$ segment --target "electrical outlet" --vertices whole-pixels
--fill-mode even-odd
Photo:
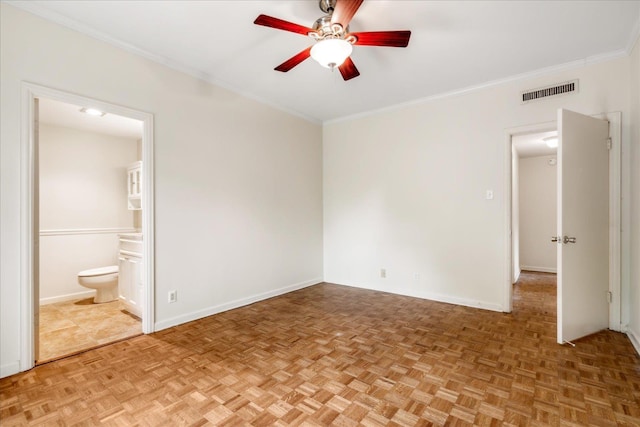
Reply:
[[[177,302],[177,291],[175,290],[171,290],[173,291],[169,291],[168,296],[168,301],[169,303],[173,303]]]
[[[382,278],[386,278],[386,269],[382,268],[380,271],[380,277]]]

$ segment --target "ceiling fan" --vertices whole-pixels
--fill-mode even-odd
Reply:
[[[275,68],[276,71],[287,72],[308,58],[311,57],[325,67],[333,70],[337,67],[345,81],[361,75],[350,57],[353,45],[370,46],[404,47],[408,45],[411,32],[406,30],[400,31],[355,32],[350,34],[348,25],[364,0],[319,0],[319,7],[326,15],[316,20],[311,28],[300,25],[262,14],[257,17],[253,24],[265,26],[308,36],[317,41],[315,44],[295,55]]]

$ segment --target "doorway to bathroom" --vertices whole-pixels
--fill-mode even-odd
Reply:
[[[23,338],[23,363],[33,366],[93,348],[152,331],[153,270],[152,135],[152,115],[29,84],[25,84],[25,104],[30,107],[22,114],[29,126],[24,129],[28,143],[25,147],[25,190],[23,196],[27,221],[22,230],[29,262],[25,267],[24,296],[23,301],[28,312],[22,324],[33,324]]]

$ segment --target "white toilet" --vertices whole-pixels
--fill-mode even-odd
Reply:
[[[87,288],[94,289],[96,290],[96,294],[94,298],[94,303],[104,303],[113,301],[118,299],[118,266],[108,266],[89,270],[85,270],[78,273],[78,280],[79,284]]]

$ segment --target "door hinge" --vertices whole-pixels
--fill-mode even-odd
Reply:
[[[612,140],[611,138],[607,138],[607,149],[610,150],[612,149]]]
[[[611,291],[607,291],[607,299],[608,303],[612,303],[612,293]]]

